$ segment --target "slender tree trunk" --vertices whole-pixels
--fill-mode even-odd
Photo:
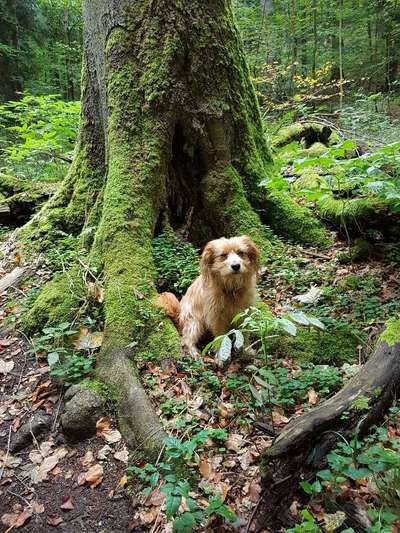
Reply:
[[[343,91],[343,0],[339,0],[339,26],[338,30],[339,48],[339,91],[340,105],[340,109],[342,109],[344,92]]]
[[[265,141],[258,107],[229,0],[204,0],[198,3],[178,0],[113,0],[85,0],[83,4],[84,24],[84,48],[81,127],[74,163],[60,190],[20,233],[21,242],[48,244],[55,228],[79,234],[87,252],[84,264],[89,265],[89,272],[103,272],[105,280],[105,335],[97,366],[98,374],[117,394],[120,424],[131,444],[156,454],[160,449],[164,434],[140,383],[135,363],[142,358],[179,356],[180,352],[179,337],[173,326],[153,305],[155,294],[155,271],[152,253],[152,238],[166,223],[176,229],[185,228],[191,241],[201,246],[212,237],[245,233],[251,235],[265,255],[271,246],[267,240],[261,218],[291,234],[303,235],[323,242],[326,234],[309,213],[278,193],[267,197],[259,186],[259,181],[271,171],[271,156]],[[49,309],[59,318],[64,312],[81,306],[85,295],[81,272],[82,260],[64,277],[57,278],[44,290],[24,320],[27,330],[51,319],[44,311]]]
[[[312,65],[312,74],[313,78],[315,78],[316,72],[316,64],[318,44],[317,18],[317,0],[313,0],[312,7],[313,32],[313,42]]]

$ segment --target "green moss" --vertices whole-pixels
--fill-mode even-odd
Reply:
[[[379,338],[380,341],[385,342],[390,346],[393,346],[400,343],[400,319],[394,318],[387,321],[385,329]]]
[[[321,217],[335,222],[341,224],[348,222],[361,221],[373,215],[380,210],[384,209],[384,205],[380,199],[373,197],[357,197],[346,199],[338,199],[325,195],[324,197],[318,200],[317,204]]]
[[[293,240],[299,243],[310,245],[323,248],[328,247],[331,243],[326,230],[318,220],[314,217],[309,209],[300,205],[287,194],[283,192],[276,191],[269,194],[264,202],[265,206],[265,212],[264,219],[273,230],[279,235],[285,238]]]
[[[282,128],[278,132],[273,139],[273,146],[278,148],[290,143],[294,141],[299,141],[304,138],[310,135],[310,133],[317,137],[321,136],[323,129],[323,125],[318,123],[308,122],[298,122]]]
[[[317,173],[315,168],[306,168],[299,172],[299,176],[296,180],[292,185],[293,191],[311,190],[323,188],[327,187],[326,179],[322,176]]]
[[[325,331],[321,331],[311,330],[299,327],[297,331],[296,337],[280,336],[277,340],[272,343],[272,350],[277,356],[290,357],[297,361],[306,361],[318,364],[330,364],[339,365],[345,362],[350,363],[354,362],[357,356],[357,352],[356,348],[359,342],[357,338],[351,334],[347,328],[331,328]]]
[[[24,331],[28,333],[38,332],[46,326],[54,326],[66,321],[70,321],[74,316],[78,310],[85,294],[82,281],[78,274],[73,271],[55,275],[53,279],[44,285],[30,309],[22,315],[21,322],[21,326]]]
[[[326,153],[328,149],[323,143],[319,142],[315,142],[308,148],[304,149],[299,152],[299,155],[303,157],[317,157]]]

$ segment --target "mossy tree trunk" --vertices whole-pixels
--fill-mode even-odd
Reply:
[[[151,239],[166,220],[175,230],[185,226],[190,240],[200,246],[212,237],[248,233],[266,254],[269,248],[262,222],[268,220],[269,206],[275,221],[281,207],[288,225],[292,214],[294,231],[320,242],[325,238],[323,230],[305,210],[278,195],[267,199],[258,183],[271,169],[271,156],[265,141],[258,107],[229,0],[137,0],[87,0],[83,2],[84,20],[84,52],[81,129],[75,158],[71,170],[60,190],[21,233],[21,240],[46,243],[55,228],[81,235],[88,252],[87,262],[105,274],[105,339],[98,362],[99,374],[120,393],[121,422],[131,440],[151,451],[159,448],[163,434],[137,378],[134,362],[140,355],[170,356],[179,353],[179,340],[173,326],[155,313],[152,303],[155,292]],[[54,285],[50,296],[42,295],[41,311],[58,303]],[[79,300],[79,285],[72,282],[71,294]],[[69,280],[76,279],[76,271],[72,269]]]

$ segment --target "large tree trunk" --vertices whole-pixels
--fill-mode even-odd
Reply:
[[[179,339],[171,323],[162,319],[152,304],[155,293],[151,239],[165,222],[177,230],[184,225],[191,241],[200,246],[214,236],[248,233],[265,253],[269,249],[260,215],[277,223],[280,211],[288,224],[292,216],[293,234],[322,243],[325,238],[324,231],[305,210],[281,195],[265,196],[258,183],[271,169],[271,156],[265,141],[257,102],[228,0],[205,0],[201,2],[170,0],[88,0],[83,2],[84,18],[84,56],[80,139],[72,168],[60,190],[21,233],[22,241],[47,243],[55,228],[81,235],[88,252],[87,262],[91,269],[103,270],[105,275],[105,339],[98,362],[99,375],[119,393],[122,427],[132,442],[153,451],[159,449],[163,433],[139,382],[134,363],[141,355],[171,356],[179,353]],[[59,304],[56,294],[69,288],[70,307],[79,306],[82,290],[77,270],[72,268],[67,281],[61,277],[52,282],[51,292],[39,296],[40,312],[34,307],[26,320],[28,327],[43,319],[43,309]]]

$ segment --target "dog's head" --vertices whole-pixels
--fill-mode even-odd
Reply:
[[[222,238],[211,241],[207,244],[203,252],[201,262],[202,273],[206,275],[211,275],[215,278],[219,278],[223,284],[239,287],[245,285],[249,276],[254,275],[257,271],[259,259],[259,253],[257,248],[253,241],[247,236],[229,238]]]

